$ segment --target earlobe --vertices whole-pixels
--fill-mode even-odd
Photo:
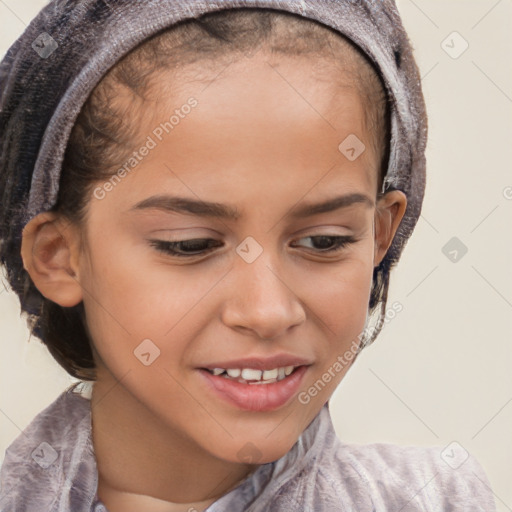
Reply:
[[[54,302],[64,307],[71,307],[76,305],[81,301],[83,296],[78,274],[76,243],[76,234],[72,225],[64,223],[61,217],[52,212],[46,212],[36,216],[27,223],[22,234],[21,254],[23,262],[23,266],[42,295]]]
[[[404,193],[397,190],[386,193],[378,202],[375,217],[375,240],[374,267],[379,265],[390,247],[399,225],[405,213],[407,203],[407,199]]]

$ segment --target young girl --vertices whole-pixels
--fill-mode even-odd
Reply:
[[[390,273],[419,217],[424,191],[427,123],[418,70],[393,1],[227,0],[222,2],[53,0],[12,47],[1,64],[1,258],[31,328],[69,374],[89,385],[72,385],[35,418],[7,450],[1,472],[0,511],[205,511],[384,511],[495,510],[490,486],[478,461],[453,451],[458,464],[447,464],[438,448],[343,444],[335,435],[329,412],[329,398],[363,348],[375,340],[383,324]]]

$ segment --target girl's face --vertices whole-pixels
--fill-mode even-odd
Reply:
[[[79,255],[78,277],[99,373],[92,400],[111,417],[111,424],[140,430],[157,429],[193,451],[236,463],[266,463],[284,455],[321,409],[347,371],[365,325],[373,269],[383,257],[405,210],[405,196],[397,191],[382,202],[382,216],[376,210],[377,176],[376,156],[371,153],[371,136],[363,127],[363,104],[354,89],[339,87],[339,77],[320,78],[318,61],[256,55],[200,76],[195,66],[178,76],[159,75],[158,101],[145,103],[138,144],[127,158],[128,166],[109,182],[98,183],[90,202],[86,230],[87,245]],[[253,385],[211,375],[205,368],[268,370],[267,377],[276,376],[272,369],[289,366],[300,367],[279,383]]]

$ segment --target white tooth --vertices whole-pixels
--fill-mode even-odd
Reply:
[[[212,371],[213,375],[219,375],[223,373],[224,371],[224,369],[222,368],[214,368]]]
[[[291,374],[293,372],[294,366],[288,366],[286,367],[285,368],[285,375],[287,376]]]
[[[236,378],[240,376],[242,372],[241,371],[240,369],[227,369],[226,371],[229,377]]]
[[[275,379],[278,377],[278,368],[275,368],[275,369],[263,371],[263,373],[262,377],[264,380]]]
[[[260,380],[262,375],[262,370],[250,369],[247,368],[242,370],[241,375],[243,379],[248,380]]]
[[[280,380],[284,379],[286,375],[285,373],[285,369],[286,368],[282,367],[278,369],[278,380]]]

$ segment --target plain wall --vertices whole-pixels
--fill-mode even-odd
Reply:
[[[454,440],[476,456],[486,471],[495,492],[498,511],[512,510],[512,346],[511,342],[512,324],[512,170],[512,2],[508,0],[400,0],[399,7],[420,68],[429,117],[429,142],[427,154],[427,186],[422,215],[396,269],[392,273],[389,303],[399,302],[403,308],[386,326],[374,345],[364,351],[331,398],[331,411],[336,430],[342,440],[355,443],[388,442],[397,444],[446,446]],[[52,402],[74,380],[57,365],[39,340],[31,338],[20,312],[18,298],[11,292],[2,290],[0,297],[0,461],[10,443],[39,411]],[[39,0],[3,0],[0,4],[0,51],[2,55],[46,2]],[[454,248],[446,245],[454,236],[459,247],[466,246],[468,252],[454,263],[446,254]],[[465,39],[470,46],[458,57]]]

